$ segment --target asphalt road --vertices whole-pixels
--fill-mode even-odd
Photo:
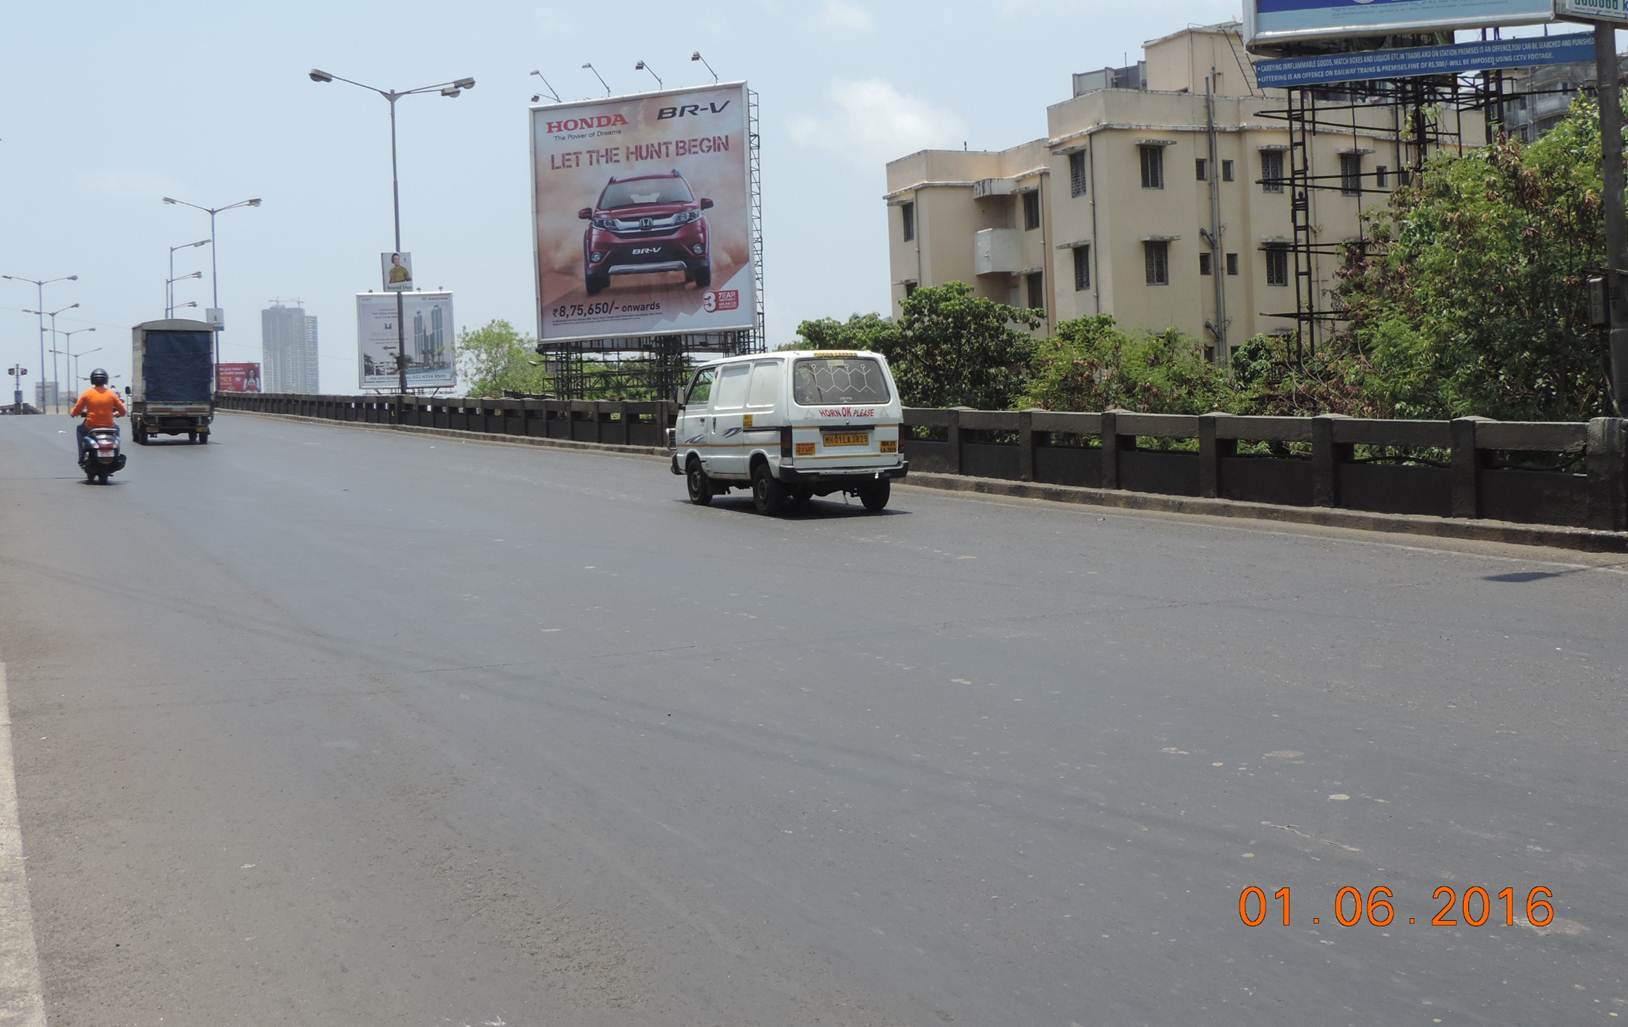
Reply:
[[[898,490],[883,517],[827,501],[806,516],[766,520],[735,499],[699,510],[661,463],[286,422],[223,415],[214,445],[136,448],[112,487],[84,486],[73,472],[67,418],[0,418],[0,660],[6,662],[22,836],[47,1011],[54,1025],[1031,1025],[1584,1024],[1628,1018],[1628,697],[1628,574],[1603,558],[1310,533]],[[1393,891],[1391,926],[1336,924],[1333,900],[1342,886]],[[1437,887],[1494,893],[1487,925],[1431,926]],[[1242,924],[1239,894],[1292,887],[1292,926]],[[1552,888],[1556,917],[1542,929],[1524,919],[1531,888]],[[1515,927],[1495,893],[1515,888]]]

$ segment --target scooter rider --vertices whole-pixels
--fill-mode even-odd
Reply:
[[[91,386],[80,395],[70,412],[70,416],[84,418],[76,427],[79,456],[83,457],[88,432],[95,428],[116,428],[115,418],[127,414],[126,407],[116,391],[108,388],[109,375],[105,369],[95,368],[90,375]]]

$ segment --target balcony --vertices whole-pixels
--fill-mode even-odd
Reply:
[[[1021,261],[1021,245],[1018,231],[1014,229],[984,229],[975,234],[974,270],[976,275],[1013,274],[1019,270]]]
[[[975,200],[1005,197],[1010,197],[1016,193],[1016,182],[1011,179],[1001,178],[989,178],[976,181],[973,185],[973,195]]]

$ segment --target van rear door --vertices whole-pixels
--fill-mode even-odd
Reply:
[[[881,361],[872,356],[842,353],[821,353],[794,361],[792,389],[795,414],[793,441],[797,466],[817,470],[891,466],[897,462],[901,413],[890,379]]]

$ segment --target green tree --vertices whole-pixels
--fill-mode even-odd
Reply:
[[[1404,417],[1448,417],[1478,414],[1503,419],[1580,419],[1598,416],[1609,409],[1609,355],[1604,341],[1587,320],[1583,283],[1604,261],[1600,133],[1597,106],[1579,97],[1566,120],[1533,145],[1505,141],[1461,157],[1440,156],[1372,218],[1376,248],[1346,269],[1338,292],[1350,318],[1350,343],[1373,370],[1367,384],[1376,403]]]
[[[459,369],[470,396],[484,398],[499,398],[508,393],[542,395],[550,392],[552,384],[535,353],[535,340],[522,334],[507,321],[493,320],[481,328],[463,331],[459,339]]]
[[[896,340],[900,329],[893,320],[874,313],[852,315],[846,323],[830,317],[803,322],[798,329],[800,341],[782,348],[795,349],[850,350],[867,350],[886,353],[897,349]]]
[[[1039,343],[1034,362],[1034,380],[1024,402],[1047,409],[1095,411],[1117,408],[1159,413],[1201,413],[1228,408],[1232,397],[1227,373],[1207,360],[1199,344],[1177,332],[1131,334],[1121,330],[1111,316],[1099,315],[1061,323],[1056,336]]]
[[[939,286],[920,288],[905,300],[896,335],[877,340],[877,348],[888,357],[906,405],[929,407],[967,406],[979,409],[1009,410],[1027,389],[1036,342],[1032,334],[1042,323],[1042,313],[975,296],[967,283],[953,282]]]

